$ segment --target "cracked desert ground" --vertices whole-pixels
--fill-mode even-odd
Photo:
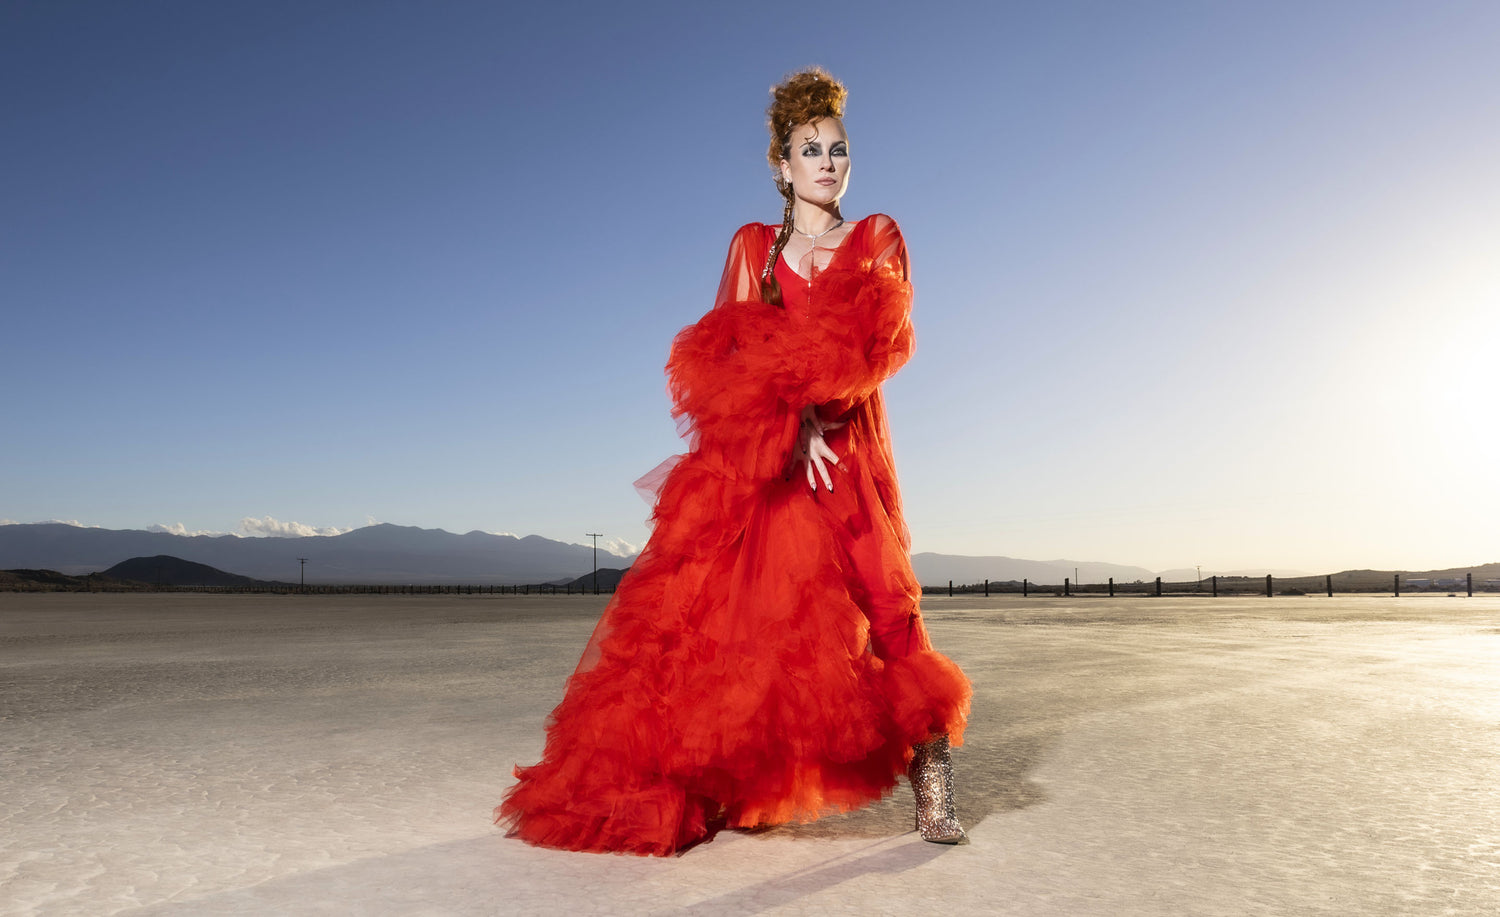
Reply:
[[[955,849],[922,843],[912,831],[909,791],[865,811],[804,826],[732,833],[671,859],[559,853],[508,840],[489,820],[514,764],[539,756],[542,724],[602,608],[602,597],[0,594],[0,912],[7,914],[614,914],[1421,915],[1500,914],[1500,597],[1390,596],[1191,598],[932,597],[924,604],[935,642],[967,669],[977,688],[967,745],[956,752],[960,812],[974,843]]]

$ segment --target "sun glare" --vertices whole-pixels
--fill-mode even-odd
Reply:
[[[1500,460],[1500,417],[1495,410],[1496,397],[1500,395],[1500,362],[1498,330],[1476,335],[1457,334],[1430,358],[1423,401],[1429,414],[1429,428],[1449,446],[1445,453],[1455,469],[1471,473],[1477,477],[1492,475]]]

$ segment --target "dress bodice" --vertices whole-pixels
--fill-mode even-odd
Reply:
[[[782,304],[791,318],[796,319],[804,318],[808,315],[810,294],[810,281],[796,273],[788,263],[783,254],[778,256],[773,271],[782,291]]]

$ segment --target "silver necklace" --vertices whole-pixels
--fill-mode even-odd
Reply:
[[[817,240],[823,236],[844,225],[845,220],[839,219],[837,222],[823,231],[815,234],[806,232],[796,228],[795,225],[791,228],[799,234],[807,237],[815,242]]]

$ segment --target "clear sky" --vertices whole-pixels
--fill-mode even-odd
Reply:
[[[249,533],[293,525],[333,531],[377,522],[643,544],[649,530],[632,481],[678,450],[661,371],[671,336],[710,306],[729,235],[744,221],[777,221],[781,207],[763,160],[766,91],[784,72],[818,62],[848,83],[852,177],[844,214],[892,213],[903,225],[915,269],[918,355],[886,389],[915,551],[1213,568],[1423,568],[1500,561],[1500,4],[1488,2],[937,3],[53,2],[0,5],[0,520]]]

